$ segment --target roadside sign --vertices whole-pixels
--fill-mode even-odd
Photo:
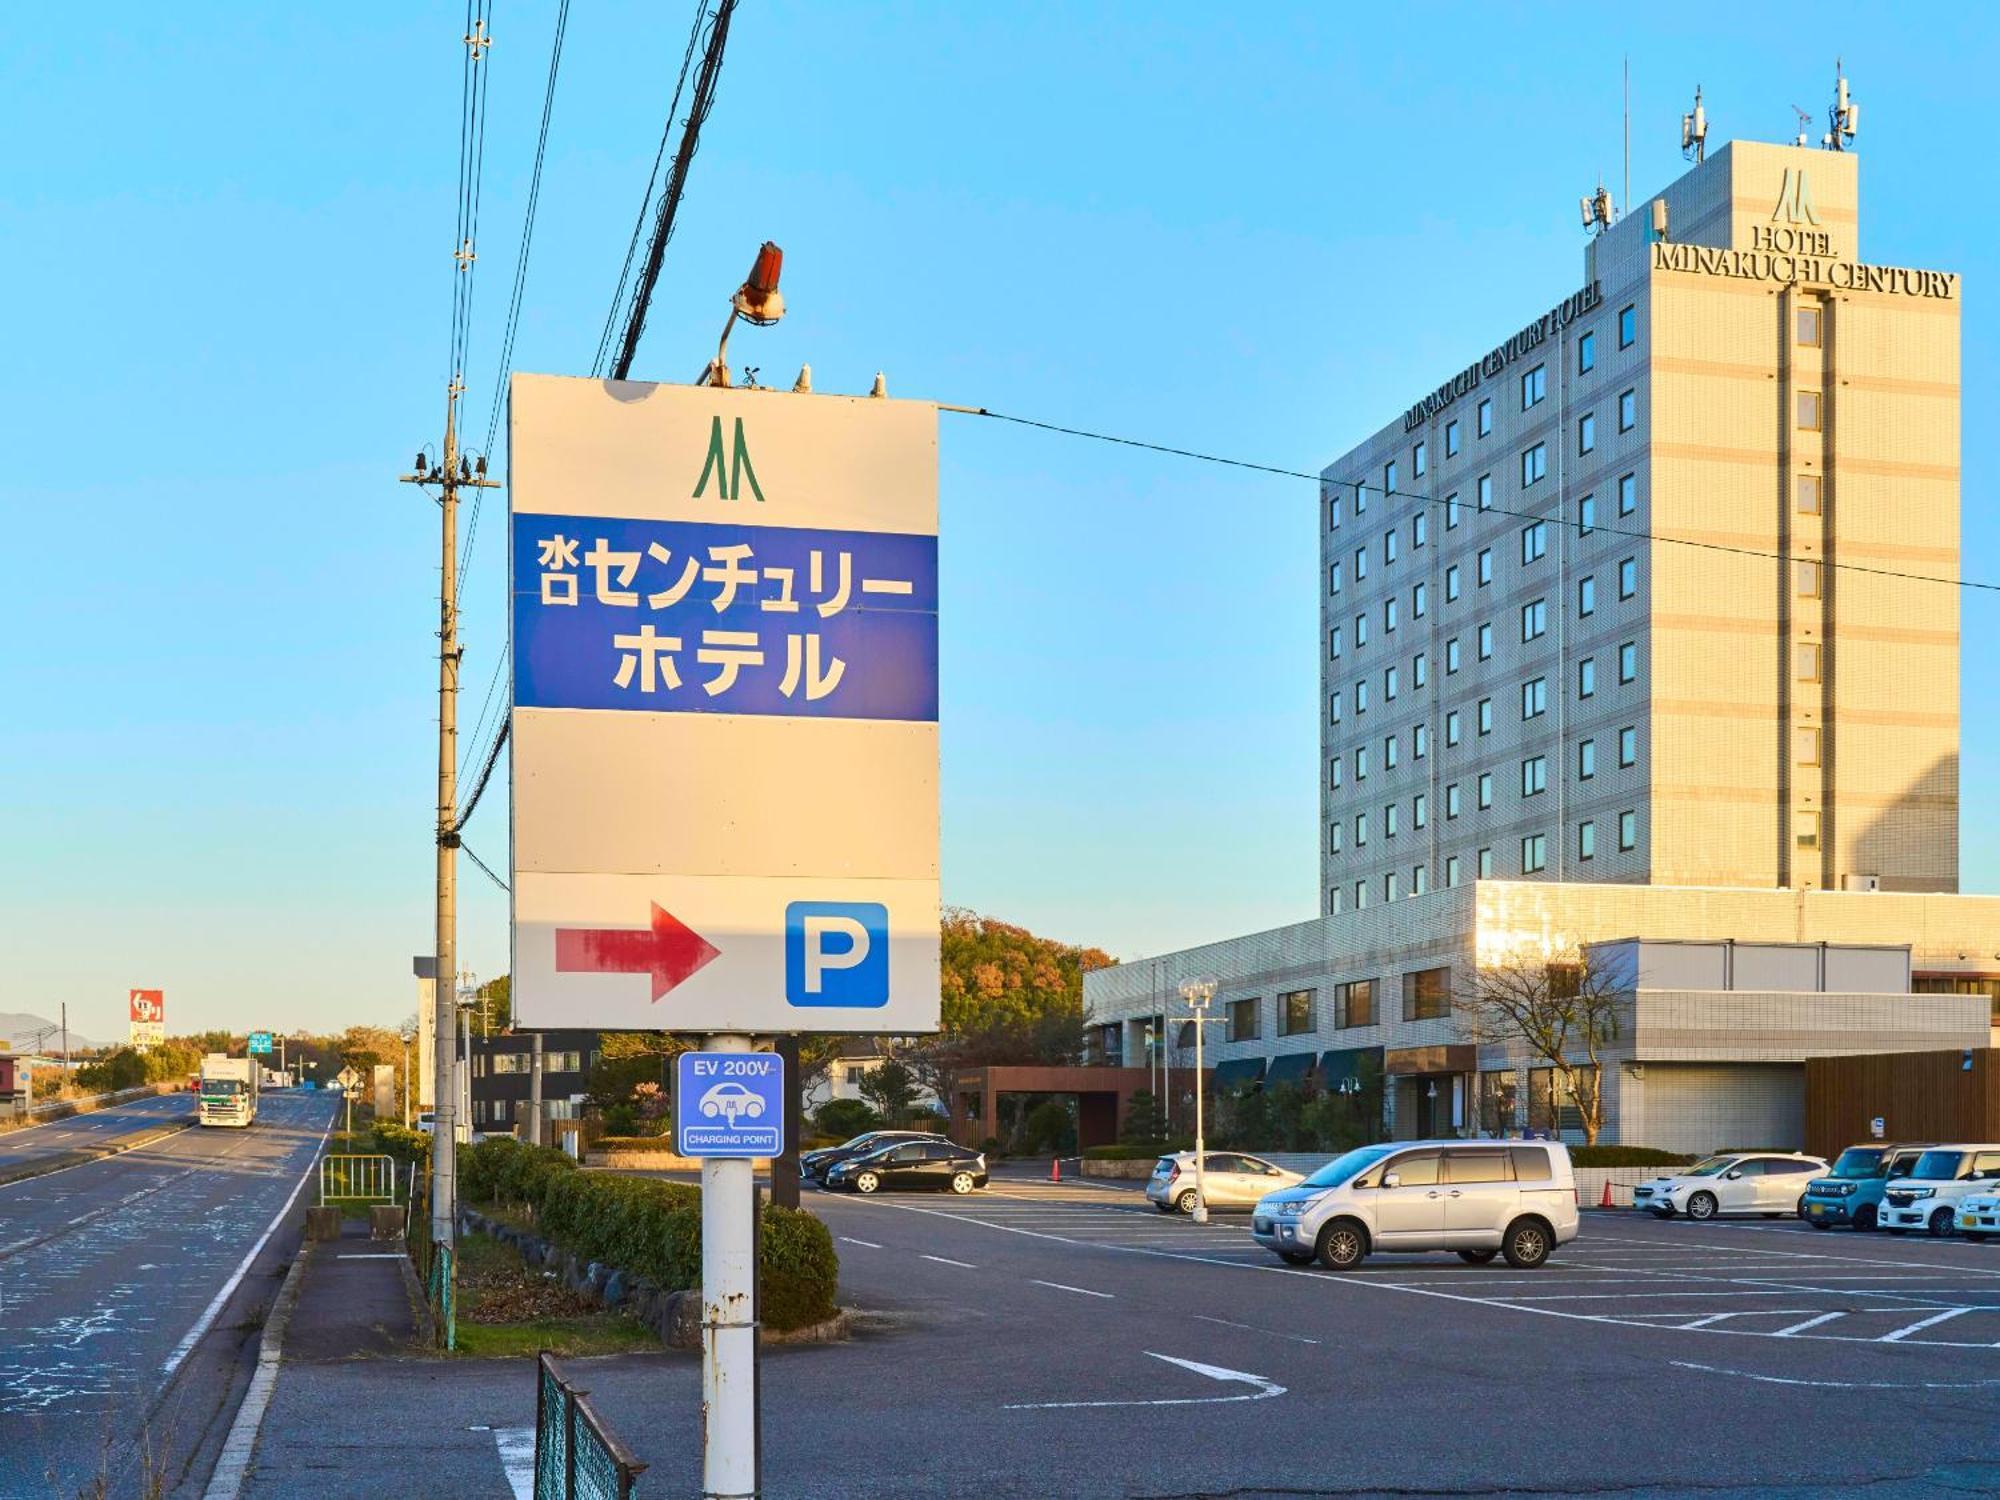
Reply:
[[[784,1091],[783,1058],[771,1052],[685,1052],[679,1055],[675,1101],[675,1131],[677,1152],[686,1157],[760,1158],[780,1155],[783,1143]]]
[[[362,1075],[351,1066],[344,1066],[340,1072],[335,1076],[335,1082],[341,1090],[348,1091],[356,1089],[362,1080]]]
[[[930,1032],[938,1027],[937,408],[923,403],[515,375],[510,406],[513,825],[513,1004],[518,1025],[696,1032]]]
[[[137,1050],[144,1051],[165,1041],[163,990],[133,989],[128,992],[129,1012],[129,1043]]]
[[[268,1031],[254,1031],[249,1034],[247,1050],[250,1055],[269,1055],[273,1050],[273,1034]]]
[[[1877,1116],[1871,1119],[1871,1137],[1878,1140],[1885,1138],[1886,1128],[1885,1117]]]

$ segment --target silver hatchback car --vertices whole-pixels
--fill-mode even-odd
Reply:
[[[1238,1152],[1206,1151],[1202,1176],[1207,1207],[1250,1209],[1270,1192],[1299,1183],[1304,1178],[1262,1159]],[[1196,1200],[1195,1154],[1190,1151],[1161,1156],[1146,1187],[1147,1198],[1162,1212],[1192,1213]]]

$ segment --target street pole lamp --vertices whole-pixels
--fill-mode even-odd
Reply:
[[[1192,1217],[1195,1223],[1207,1223],[1208,1215],[1205,1193],[1204,1084],[1203,1028],[1212,1019],[1207,1013],[1217,987],[1213,980],[1191,980],[1182,984],[1181,993],[1190,1010],[1190,1017],[1195,1027],[1195,1157],[1196,1203]]]
[[[411,1125],[410,1108],[410,1048],[415,1036],[413,1032],[405,1030],[399,1033],[403,1048],[402,1103],[402,1123],[407,1128]]]

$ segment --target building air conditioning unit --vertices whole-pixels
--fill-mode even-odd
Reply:
[[[1849,874],[1842,877],[1842,889],[1851,892],[1879,892],[1881,888],[1881,877],[1876,874]]]

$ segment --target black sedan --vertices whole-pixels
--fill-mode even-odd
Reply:
[[[892,1189],[947,1190],[962,1196],[987,1185],[988,1173],[984,1156],[943,1139],[929,1139],[889,1144],[839,1163],[828,1172],[825,1185],[833,1189],[850,1189],[863,1195]]]
[[[833,1167],[851,1158],[868,1154],[890,1144],[912,1141],[946,1141],[945,1137],[935,1133],[898,1130],[875,1130],[858,1135],[836,1146],[822,1148],[801,1154],[800,1162],[801,1173],[806,1178],[825,1182],[827,1174]]]

